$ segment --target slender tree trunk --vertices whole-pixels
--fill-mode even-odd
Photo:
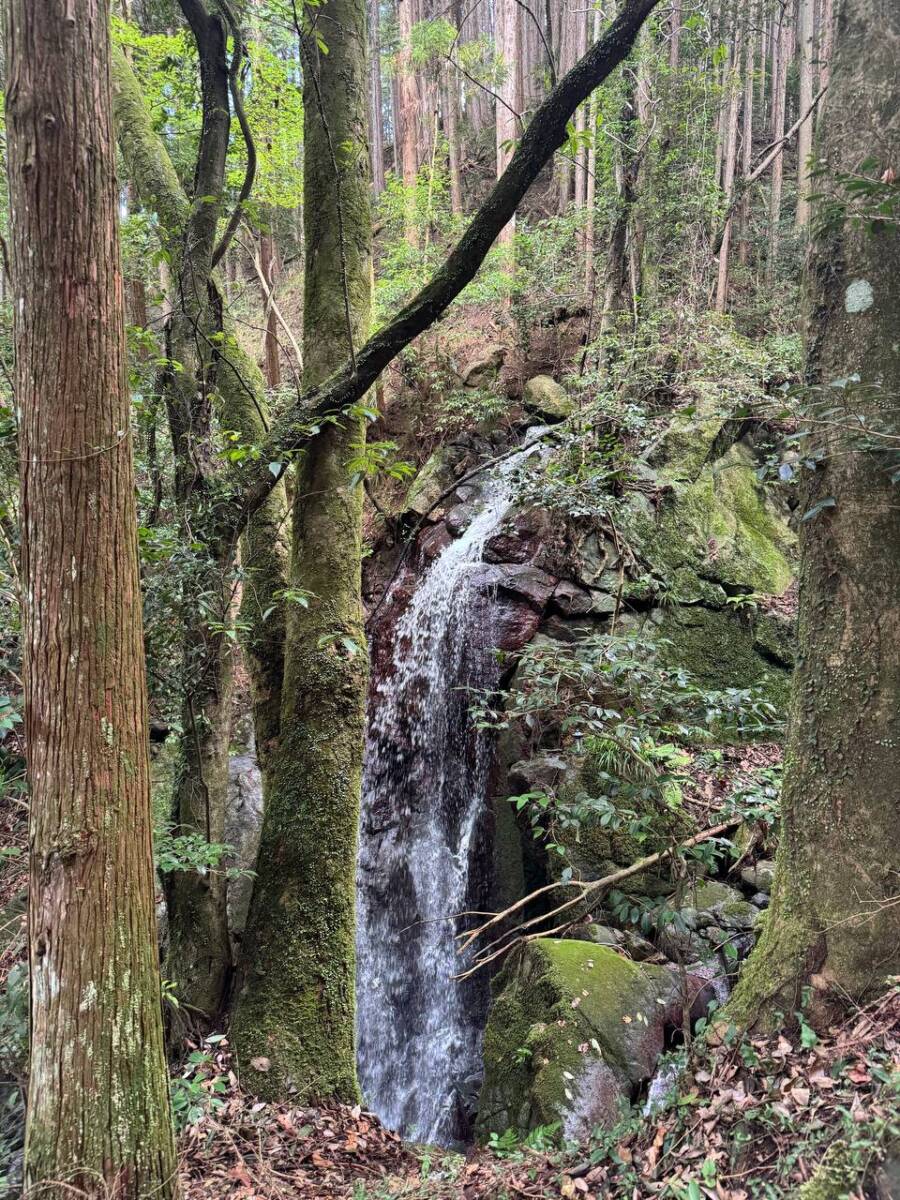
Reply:
[[[669,37],[669,45],[668,64],[671,71],[677,70],[680,64],[680,50],[682,26],[681,7],[680,0],[674,0],[671,11]]]
[[[772,141],[778,141],[784,136],[786,116],[786,94],[788,69],[793,50],[793,36],[788,14],[786,10],[782,15],[773,40],[775,55],[772,73]],[[783,187],[784,164],[783,155],[779,154],[773,162],[769,203],[769,234],[766,277],[770,286],[775,283],[777,268]]]
[[[369,0],[370,74],[370,142],[371,148],[373,189],[376,196],[381,194],[385,187],[382,68],[380,43],[379,0]]]
[[[726,78],[726,86],[728,90],[728,101],[725,120],[725,140],[722,181],[722,189],[725,196],[730,197],[733,191],[736,165],[739,116],[741,95],[740,78],[740,69],[743,34],[743,22],[736,31],[731,70]],[[724,313],[727,307],[729,282],[730,248],[733,221],[729,216],[726,222],[719,255],[715,307],[717,312]]]
[[[233,1024],[244,1083],[270,1097],[357,1097],[354,1039],[355,871],[367,666],[361,599],[362,488],[351,482],[348,460],[366,433],[359,417],[325,427],[308,448],[297,479],[293,518],[293,580],[312,593],[308,608],[292,607],[289,613],[280,737],[273,755],[256,883],[246,937],[246,968]],[[305,169],[307,260],[304,319],[305,383],[317,384],[346,359],[349,341],[361,339],[368,325],[371,283],[371,228],[366,137],[365,13],[363,0],[328,0],[321,10],[331,33],[326,56],[310,44],[305,81]],[[331,157],[328,136],[338,151],[337,164]]]
[[[463,209],[461,178],[461,150],[459,124],[459,88],[451,67],[445,74],[443,93],[444,99],[445,130],[448,143],[450,197],[452,215],[462,215]]]
[[[741,137],[741,176],[745,181],[749,175],[752,167],[753,145],[754,80],[755,54],[755,31],[748,29],[745,44],[744,84]],[[740,205],[738,218],[740,234],[738,248],[738,256],[740,264],[745,265],[749,262],[750,252],[750,220],[751,210],[749,193],[745,193]]]
[[[588,295],[592,294],[595,282],[595,271],[596,193],[597,151],[596,143],[599,108],[599,92],[595,91],[589,102],[589,126],[591,133],[591,140],[588,153],[586,190],[586,217],[584,247],[585,259],[585,282]],[[601,27],[601,14],[598,8],[594,10],[592,21],[592,42],[599,39]]]
[[[815,0],[799,0],[798,9],[799,104],[799,115],[809,111],[813,100],[813,60],[815,52]],[[801,125],[797,137],[798,170],[797,187],[796,227],[800,231],[807,226],[809,218],[810,166],[814,122],[811,118]]]
[[[174,1197],[178,1191],[163,1042],[154,896],[145,678],[131,439],[109,70],[108,7],[102,0],[9,1],[6,26],[8,163],[16,305],[16,397],[21,413],[20,432],[26,734],[31,805],[29,929],[31,1048],[25,1187],[42,1196]]]
[[[266,380],[269,387],[275,389],[281,386],[281,365],[278,332],[278,319],[271,301],[279,268],[278,254],[274,237],[270,231],[260,236],[260,262],[267,292],[264,298],[266,319],[264,339],[264,359]]]
[[[420,116],[419,109],[419,96],[416,77],[412,66],[410,45],[413,28],[416,22],[415,0],[399,0],[398,5],[400,45],[396,60],[397,100],[399,131],[395,131],[395,143],[399,141],[399,164],[402,181],[407,190],[406,207],[406,238],[414,246],[418,240],[415,206],[415,189],[420,164],[418,124]]]
[[[498,98],[496,106],[496,142],[497,178],[502,175],[511,159],[519,129],[518,115],[521,111],[522,97],[520,62],[521,44],[521,11],[515,0],[497,0],[495,11],[496,19],[496,45],[503,64],[504,78],[497,90]],[[506,226],[498,239],[501,244],[511,244],[515,231],[515,217]]]
[[[804,510],[820,512],[801,523],[799,650],[789,730],[775,886],[762,937],[743,972],[728,1013],[744,1024],[771,1023],[797,1008],[804,987],[811,984],[815,1010],[861,1002],[884,986],[886,977],[900,973],[900,842],[897,837],[900,797],[896,747],[900,744],[900,523],[897,518],[897,485],[891,481],[896,442],[853,439],[838,419],[822,437],[823,458],[805,481]],[[826,404],[847,407],[847,426],[882,430],[897,439],[900,362],[896,347],[900,286],[900,239],[891,223],[854,220],[852,195],[842,215],[832,216],[816,234],[808,280],[807,381],[815,394],[832,393]],[[857,172],[862,159],[874,154],[878,164],[868,173],[875,181],[900,157],[895,48],[900,42],[900,10],[892,0],[838,0],[835,61],[820,134],[828,188],[840,189],[839,177]],[[837,390],[831,381],[856,376],[860,384]]]

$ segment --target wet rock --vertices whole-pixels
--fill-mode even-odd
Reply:
[[[586,615],[592,611],[592,597],[591,593],[568,580],[563,580],[557,585],[552,597],[553,604],[564,616],[571,616]]]
[[[705,881],[697,886],[689,897],[692,902],[678,910],[681,920],[688,929],[702,931],[707,938],[711,939],[716,936],[711,930],[720,929],[727,932],[752,930],[758,921],[760,914],[759,910],[743,898],[740,892],[726,884],[718,881]]]
[[[680,1009],[679,983],[675,973],[661,967],[632,963],[605,946],[575,940],[540,939],[524,947],[495,980],[493,1002],[484,1039],[485,1079],[479,1107],[478,1134],[485,1139],[490,1131],[514,1128],[523,1134],[538,1126],[561,1122],[565,1137],[576,1139],[598,1125],[609,1127],[622,1115],[639,1086],[650,1078],[664,1046],[664,1030]]]
[[[469,525],[475,514],[475,510],[473,506],[466,504],[457,504],[447,514],[445,518],[445,524],[450,533],[455,537],[459,536]]]
[[[529,564],[519,564],[513,563],[491,564],[485,563],[480,566],[473,575],[473,585],[484,590],[494,589],[522,598],[539,610],[543,609],[557,585],[557,580],[540,569]]]
[[[526,382],[523,394],[523,403],[526,409],[549,421],[561,421],[572,415],[576,408],[575,402],[570,398],[563,387],[548,375],[537,375]]]
[[[529,643],[536,634],[541,622],[541,614],[532,604],[522,599],[507,598],[498,607],[493,620],[494,628],[494,644],[497,649],[512,653]]]
[[[595,923],[580,923],[567,932],[570,938],[614,949],[622,947],[625,937],[622,931],[613,928]]]
[[[431,562],[441,554],[453,540],[452,536],[446,524],[442,523],[429,527],[419,538],[419,550],[426,562]]]
[[[492,343],[485,347],[480,354],[466,365],[461,374],[462,382],[465,387],[473,389],[486,387],[494,382],[505,360],[507,353],[506,348],[498,343]]]
[[[509,768],[508,779],[511,788],[516,789],[510,794],[523,794],[527,792],[542,791],[549,792],[555,789],[571,770],[572,763],[558,754],[544,753],[531,758],[516,762]]]
[[[741,870],[741,879],[749,887],[767,896],[771,893],[775,870],[775,862],[771,860],[759,860],[758,862]]]

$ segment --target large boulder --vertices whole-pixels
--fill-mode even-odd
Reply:
[[[452,486],[455,477],[453,471],[453,453],[447,445],[441,445],[426,461],[414,479],[407,493],[403,507],[404,511],[409,512],[421,517],[429,513],[441,496]]]
[[[486,387],[495,381],[504,362],[507,354],[506,348],[499,344],[488,344],[466,365],[461,373],[462,382],[466,388],[475,389]]]
[[[527,410],[548,421],[561,421],[572,415],[576,407],[575,403],[560,384],[547,375],[536,375],[526,382],[523,393],[523,404]]]
[[[540,1126],[559,1124],[566,1138],[582,1137],[597,1125],[611,1126],[623,1114],[637,1088],[651,1076],[663,1048],[666,1023],[677,1020],[680,1007],[678,973],[662,967],[633,963],[606,946],[576,940],[539,939],[519,949],[494,981],[494,998],[484,1037],[485,1078],[480,1101],[477,1127],[480,1138],[512,1128],[522,1134]]]

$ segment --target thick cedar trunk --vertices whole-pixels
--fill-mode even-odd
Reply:
[[[762,938],[746,966],[729,1011],[741,1023],[776,1020],[777,1011],[792,1013],[809,983],[819,1008],[863,1001],[900,970],[900,842],[897,837],[900,798],[896,748],[900,742],[900,523],[897,518],[897,486],[890,478],[896,454],[876,437],[854,441],[838,417],[823,437],[824,459],[805,483],[804,509],[823,503],[820,513],[801,523],[799,650],[788,739],[776,879]],[[807,380],[820,404],[847,408],[847,427],[882,429],[896,440],[900,363],[896,345],[900,287],[900,239],[890,222],[857,221],[849,212],[831,209],[815,234],[808,284]],[[820,152],[827,172],[816,190],[843,192],[838,178],[858,172],[863,158],[873,155],[878,163],[868,174],[875,180],[900,157],[894,49],[900,40],[900,12],[894,0],[839,0],[832,80],[822,119]],[[833,381],[856,376],[860,382],[840,390]]]
[[[233,1028],[244,1083],[264,1095],[297,1099],[332,1096],[351,1101],[357,1094],[354,1039],[355,937],[355,863],[361,779],[367,656],[361,604],[362,488],[351,483],[347,460],[366,434],[360,418],[325,427],[306,451],[297,477],[293,518],[292,578],[312,593],[308,608],[293,607],[289,613],[280,737],[271,765],[257,877],[245,941],[245,970]],[[305,83],[305,169],[307,262],[304,311],[305,382],[312,386],[324,379],[346,358],[350,342],[362,339],[368,325],[371,282],[371,229],[366,132],[365,10],[363,0],[331,0],[321,9],[330,33],[327,56],[309,45]],[[339,150],[337,179],[325,131]]]
[[[101,0],[11,1],[7,7],[9,178],[16,301],[16,391],[20,422],[26,724],[31,800],[29,942],[31,981],[31,1062],[26,1151],[26,1186],[43,1196],[173,1197],[178,1192],[162,1034],[152,858],[146,699],[131,441],[109,73],[108,8]]]
[[[459,125],[459,86],[452,69],[446,73],[444,84],[444,109],[445,131],[448,143],[448,159],[451,211],[453,215],[462,215],[463,209],[461,178],[461,149]]]

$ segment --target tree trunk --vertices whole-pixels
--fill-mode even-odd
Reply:
[[[738,127],[741,93],[740,68],[743,37],[743,21],[736,31],[730,71],[726,78],[726,86],[728,90],[728,101],[725,119],[725,136],[722,178],[722,189],[726,199],[733,194],[737,152]],[[730,251],[732,223],[730,215],[726,221],[719,254],[715,307],[717,312],[724,313],[727,307],[729,282]]]
[[[273,757],[256,882],[246,938],[245,973],[233,1024],[244,1083],[265,1096],[354,1099],[357,1094],[354,1039],[355,863],[362,762],[367,656],[361,601],[362,488],[350,482],[349,459],[366,435],[359,417],[325,427],[308,448],[297,479],[294,509],[292,572],[294,582],[312,592],[308,608],[292,607],[289,613],[280,738]],[[371,281],[371,221],[369,207],[363,0],[330,0],[321,10],[330,31],[327,56],[310,44],[305,81],[305,169],[307,261],[304,314],[305,383],[312,386],[330,375],[368,328]],[[327,133],[339,153],[337,179]]]
[[[496,119],[496,138],[497,178],[502,175],[510,161],[519,129],[518,115],[521,111],[522,98],[521,77],[521,11],[516,0],[497,0],[495,12],[496,20],[495,36],[497,51],[502,60],[504,77],[497,90]],[[503,230],[498,240],[500,244],[511,245],[515,231],[515,217]]]
[[[382,70],[380,40],[379,0],[369,0],[370,62],[370,136],[373,188],[375,196],[381,195],[385,188],[383,102]]]
[[[815,52],[815,33],[814,22],[815,0],[799,0],[798,9],[799,104],[799,116],[810,111],[813,99],[813,60]],[[812,150],[813,119],[803,121],[797,136],[798,172],[797,181],[796,229],[804,230],[809,221],[810,165],[809,161]]]
[[[415,205],[415,190],[420,163],[418,127],[419,113],[419,97],[416,78],[412,67],[410,46],[412,30],[416,22],[415,0],[399,0],[398,6],[400,46],[396,57],[397,107],[399,129],[395,131],[395,148],[399,142],[399,158],[395,157],[395,166],[399,162],[400,177],[407,191],[405,224],[407,240],[414,246],[418,240]]]
[[[822,437],[823,460],[805,482],[804,511],[821,510],[801,523],[799,654],[794,684],[782,804],[782,830],[773,895],[760,942],[744,970],[728,1013],[743,1024],[774,1022],[776,1011],[793,1012],[807,984],[820,1010],[864,1001],[900,970],[900,843],[896,837],[900,806],[896,751],[900,741],[900,523],[897,519],[897,485],[891,482],[896,442],[854,438],[837,418]],[[835,62],[820,135],[826,175],[817,190],[835,191],[845,205],[817,229],[808,281],[807,381],[821,405],[847,408],[847,427],[879,429],[896,439],[899,431],[895,400],[900,388],[896,319],[900,301],[900,242],[892,223],[854,219],[852,194],[843,193],[839,177],[857,173],[865,156],[878,159],[869,175],[876,181],[900,156],[894,49],[900,41],[900,10],[892,0],[838,0]],[[832,381],[856,377],[861,381],[839,389]]]
[[[745,181],[750,174],[752,165],[753,143],[754,76],[756,35],[754,29],[748,29],[745,41],[744,88],[743,96],[741,158],[741,177]],[[743,266],[748,264],[750,256],[750,225],[751,209],[749,192],[745,192],[739,208],[739,230],[738,259]]]
[[[772,124],[771,135],[773,143],[784,137],[786,116],[786,97],[788,69],[793,50],[793,35],[788,14],[786,9],[782,14],[773,38],[773,48],[775,55],[772,72]],[[769,234],[766,277],[770,287],[776,280],[783,187],[784,162],[783,155],[779,154],[773,162],[769,202]]]
[[[266,380],[269,388],[276,389],[281,386],[281,367],[277,317],[272,301],[276,278],[279,272],[279,260],[274,238],[271,232],[266,232],[260,236],[260,263],[268,294],[264,296],[266,320],[264,339],[264,359]]]
[[[7,11],[9,179],[16,306],[16,398],[21,411],[20,433],[26,737],[31,798],[29,940],[31,983],[31,1063],[26,1151],[26,1190],[46,1196],[174,1197],[178,1190],[163,1044],[152,860],[146,693],[120,255],[109,71],[108,6],[100,0],[9,1]]]

